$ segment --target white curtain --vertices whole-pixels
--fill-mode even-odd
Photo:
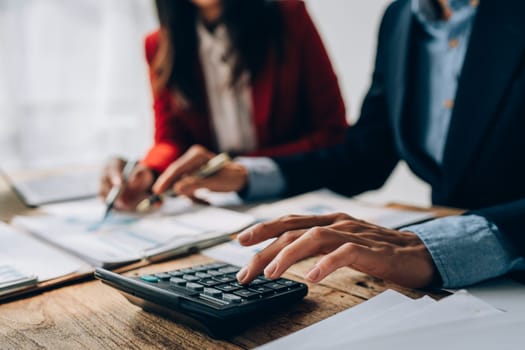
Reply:
[[[112,154],[139,156],[145,152],[152,140],[152,124],[151,97],[144,54],[143,41],[145,35],[157,26],[152,0],[0,0],[0,167],[52,166],[62,164],[100,161]]]

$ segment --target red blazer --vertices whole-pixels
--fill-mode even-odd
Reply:
[[[302,1],[289,0],[279,2],[286,28],[287,38],[282,62],[278,62],[273,54],[269,53],[263,70],[252,84],[253,120],[256,132],[258,149],[247,155],[260,156],[280,156],[303,152],[331,145],[342,141],[346,126],[345,109],[337,79],[323,43]],[[212,150],[217,151],[207,100],[204,80],[201,89],[202,103],[197,104],[200,108],[189,107],[181,108],[173,97],[172,92],[166,89],[154,93],[155,131],[154,144],[142,162],[157,172],[161,172],[193,144],[200,144]],[[159,31],[149,34],[145,41],[146,57],[150,67],[150,78],[153,84],[155,75],[151,68],[151,64],[157,52],[159,44]],[[202,77],[202,71],[199,66],[199,71]]]

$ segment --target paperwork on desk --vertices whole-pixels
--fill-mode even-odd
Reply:
[[[392,290],[388,290],[369,300],[295,333],[267,344],[257,349],[265,350],[293,348],[310,349],[438,349],[517,349],[522,347],[525,336],[523,332],[525,324],[525,314],[515,310],[503,311],[463,290],[458,292],[439,301],[426,297],[414,300]],[[525,286],[521,286],[522,295],[525,295]]]
[[[247,212],[259,221],[266,221],[290,214],[311,215],[318,215],[339,212],[343,212],[357,218],[390,228],[395,228],[422,221],[432,218],[433,214],[428,212],[392,209],[369,204],[342,196],[326,189],[322,189],[269,204],[260,205]],[[254,254],[270,244],[272,239],[253,246],[247,247],[241,247],[236,239],[203,251],[204,254],[218,260],[241,266],[247,264]]]
[[[238,231],[253,223],[254,218],[249,215],[215,207],[196,205],[186,198],[180,197],[168,199],[160,211],[144,216],[112,212],[107,220],[102,220],[105,208],[104,204],[96,199],[47,206],[42,208],[47,215],[39,216],[15,217],[11,224],[23,229],[42,240],[62,249],[96,266],[111,268],[144,259],[154,260],[184,253],[191,249],[205,247],[216,242],[227,240],[230,234]]]
[[[6,294],[35,285],[38,283],[81,271],[86,271],[89,267],[85,262],[56,248],[37,240],[25,233],[17,230],[3,223],[0,223],[0,267],[0,296]]]

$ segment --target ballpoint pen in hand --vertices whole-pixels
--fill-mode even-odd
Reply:
[[[195,172],[192,175],[199,178],[205,178],[210,176],[216,173],[224,167],[228,163],[232,160],[227,153],[221,153],[210,159],[207,163],[202,166]],[[145,212],[151,209],[155,203],[160,203],[167,196],[174,195],[173,191],[171,190],[164,193],[156,195],[152,195],[142,201],[137,205],[136,210],[139,212]]]
[[[122,171],[122,180],[120,184],[113,186],[108,194],[105,199],[106,208],[103,220],[107,218],[113,207],[115,203],[125,186],[127,181],[137,164],[137,161],[127,161]]]

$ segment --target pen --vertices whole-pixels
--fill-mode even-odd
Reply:
[[[200,178],[205,178],[210,176],[216,173],[224,167],[228,163],[232,160],[227,153],[221,153],[210,159],[207,163],[200,167],[197,171],[193,173],[193,176]],[[142,201],[138,204],[136,208],[138,212],[145,212],[151,209],[154,204],[162,201],[164,197],[173,194],[172,190],[158,195],[152,195]]]
[[[122,181],[120,185],[112,187],[105,200],[106,208],[103,220],[107,218],[113,207],[117,199],[125,186],[126,181],[129,178],[137,163],[136,161],[127,161],[122,171]]]

